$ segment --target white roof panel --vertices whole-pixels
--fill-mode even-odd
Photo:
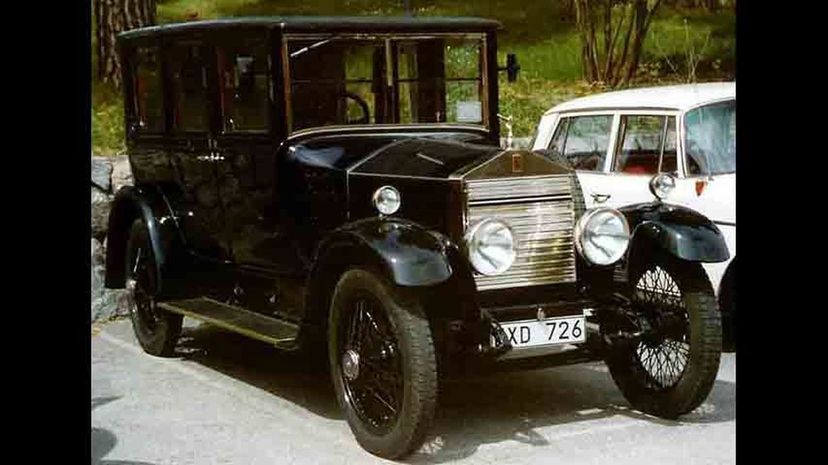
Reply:
[[[735,98],[736,82],[716,82],[630,89],[603,93],[582,97],[565,102],[551,108],[546,113],[605,109],[663,108],[682,111],[711,101],[731,98]]]

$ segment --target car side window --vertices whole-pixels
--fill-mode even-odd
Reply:
[[[655,174],[659,172],[659,160],[663,148],[663,157],[661,172],[675,172],[677,168],[676,155],[676,127],[675,118],[671,116],[651,115],[622,115],[619,130],[619,142],[617,146],[613,171],[631,174]]]
[[[157,48],[136,48],[134,72],[134,112],[138,129],[143,132],[164,132],[164,109],[160,70],[160,63]]]
[[[204,52],[201,46],[197,44],[182,44],[171,48],[169,56],[169,66],[172,85],[173,117],[173,128],[177,131],[205,131],[209,129],[207,66]]]
[[[609,143],[613,117],[612,115],[589,115],[563,118],[559,124],[548,148],[554,152],[563,155],[577,170],[592,171],[602,171]]]
[[[267,50],[262,44],[233,47],[221,47],[217,49],[217,58],[220,77],[221,104],[223,116],[223,128],[225,132],[266,131],[268,127],[269,90]]]

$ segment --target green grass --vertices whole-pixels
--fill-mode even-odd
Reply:
[[[572,25],[574,20],[558,9],[559,2],[524,0],[496,0],[484,1],[452,0],[411,0],[418,16],[453,15],[490,17],[498,20],[505,26],[499,38],[499,60],[504,63],[506,53],[516,53],[522,69],[516,83],[506,83],[505,76],[500,80],[500,112],[513,115],[515,136],[532,136],[541,113],[552,106],[575,97],[605,90],[581,82],[580,42]],[[733,79],[735,63],[735,17],[732,12],[724,11],[714,15],[663,8],[654,20],[645,43],[639,74],[632,87],[687,81],[686,54],[690,49],[700,56],[695,76],[699,81]],[[403,0],[158,0],[158,22],[163,23],[223,17],[262,15],[398,15],[403,14]],[[106,155],[123,152],[123,114],[121,93],[99,84],[93,83],[93,152]]]
[[[124,121],[123,100],[121,92],[100,83],[93,82],[92,97],[92,150],[95,154],[111,156],[125,152],[123,130]]]

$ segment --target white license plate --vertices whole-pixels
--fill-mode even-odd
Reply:
[[[581,315],[573,316],[549,318],[541,320],[529,320],[500,323],[507,337],[513,348],[521,348],[545,345],[581,343],[586,341],[586,334],[585,317]]]

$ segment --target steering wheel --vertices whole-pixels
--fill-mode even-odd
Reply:
[[[345,99],[349,99],[353,100],[358,104],[362,111],[362,116],[357,119],[353,120],[347,120],[345,124],[365,124],[369,123],[370,119],[370,112],[369,107],[366,101],[358,95],[354,93],[350,92],[344,92],[339,95]]]

